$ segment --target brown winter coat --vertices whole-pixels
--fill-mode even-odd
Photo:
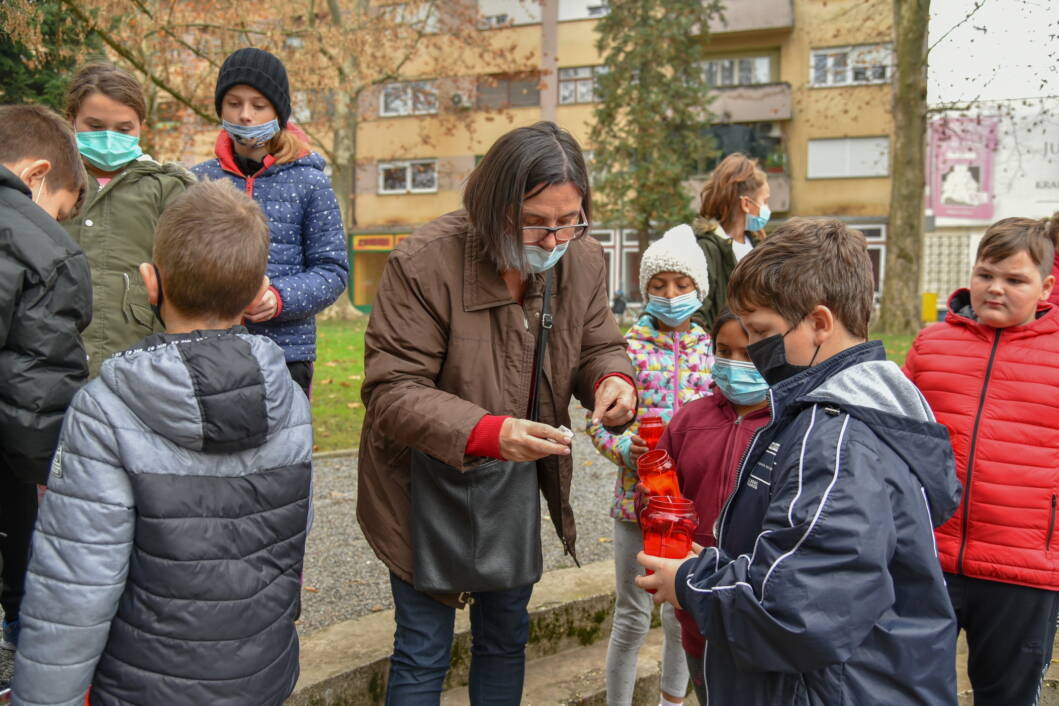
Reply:
[[[463,471],[477,466],[484,460],[463,454],[472,429],[486,413],[526,418],[544,277],[536,274],[528,284],[523,307],[513,300],[494,265],[478,254],[478,243],[462,210],[435,219],[398,245],[387,261],[365,338],[365,377],[362,396],[366,409],[358,462],[358,520],[368,542],[387,567],[405,582],[413,582],[412,529],[408,451],[411,446]],[[633,374],[623,339],[610,312],[606,287],[606,267],[599,244],[589,237],[573,243],[556,268],[550,307],[555,320],[546,351],[539,420],[554,425],[570,425],[568,410],[571,395],[592,409],[596,382],[609,373]],[[549,456],[538,463],[539,484],[556,529],[568,553],[574,556],[575,520],[568,500],[573,469],[570,457]]]

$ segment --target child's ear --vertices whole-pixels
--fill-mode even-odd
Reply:
[[[1040,301],[1047,301],[1049,298],[1055,285],[1056,280],[1055,276],[1050,274],[1043,281],[1042,288],[1042,292],[1040,297]]]
[[[159,283],[157,278],[155,269],[151,263],[141,263],[138,269],[141,276],[144,282],[150,304],[157,305],[158,303]]]
[[[45,159],[36,159],[21,167],[18,173],[18,175],[30,190],[36,193],[41,184],[41,180],[51,171],[52,165],[50,161]]]
[[[837,323],[833,313],[829,308],[821,304],[816,306],[809,314],[808,318],[812,328],[813,338],[814,345],[822,345],[830,339],[834,334]]]

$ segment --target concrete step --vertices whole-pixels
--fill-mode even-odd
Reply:
[[[528,662],[522,701],[522,706],[606,706],[606,686],[605,671],[607,640],[602,640],[594,644]],[[655,706],[659,700],[660,663],[662,650],[662,630],[657,627],[649,632],[638,659],[636,688],[633,701],[634,705]],[[469,696],[466,686],[444,692],[440,706],[468,706]],[[689,706],[698,706],[693,694],[685,703]]]
[[[381,703],[393,641],[394,621],[392,609],[336,624],[301,638],[301,675],[287,706],[365,706]],[[606,640],[609,636],[614,594],[614,566],[612,560],[573,568],[548,572],[534,590],[529,606],[531,621],[527,658],[535,660]],[[458,687],[467,683],[470,651],[469,611],[456,611],[455,638],[447,687]]]

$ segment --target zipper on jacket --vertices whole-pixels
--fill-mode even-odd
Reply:
[[[1057,498],[1056,494],[1052,494],[1051,499],[1051,511],[1049,524],[1046,543],[1046,551],[1050,551],[1055,524],[1055,519],[1057,502]]]
[[[674,365],[672,377],[673,401],[673,415],[675,416],[681,407],[680,398],[680,371],[681,349],[679,333],[673,331],[674,339]]]
[[[956,573],[963,574],[963,561],[967,540],[967,531],[969,519],[969,503],[972,487],[972,478],[978,433],[983,409],[993,366],[1001,335],[1003,329],[996,329],[993,343],[984,378],[978,406],[973,427],[968,457],[966,479],[962,504],[963,513],[961,527],[960,545],[957,558]]]
[[[774,424],[776,420],[773,395],[771,388],[767,395],[769,402],[770,422],[756,430],[750,442],[744,450],[739,463],[736,479],[731,492],[725,502],[719,517],[715,539],[717,548],[722,547],[722,540],[725,522],[729,508],[742,482],[747,459],[755,446],[758,439],[763,432]]]

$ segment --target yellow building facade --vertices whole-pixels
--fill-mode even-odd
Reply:
[[[891,0],[733,0],[706,37],[709,55],[704,68],[716,88],[711,110],[717,117],[712,131],[723,154],[740,150],[758,158],[769,174],[775,223],[789,216],[836,216],[864,230],[880,280],[883,268],[890,183],[892,40]],[[474,65],[474,73],[451,76],[414,76],[415,81],[381,85],[361,95],[358,135],[355,227],[351,235],[352,274],[351,295],[356,307],[369,309],[388,252],[416,227],[459,206],[463,181],[496,138],[514,127],[546,119],[556,121],[575,135],[588,152],[594,106],[593,77],[603,62],[595,47],[597,18],[607,11],[605,0],[477,0],[483,30],[514,50],[518,67]],[[610,287],[636,299],[639,255],[634,235],[616,224],[604,224],[592,232],[604,246],[610,269]],[[691,175],[687,187],[697,210],[697,191],[705,174]]]

